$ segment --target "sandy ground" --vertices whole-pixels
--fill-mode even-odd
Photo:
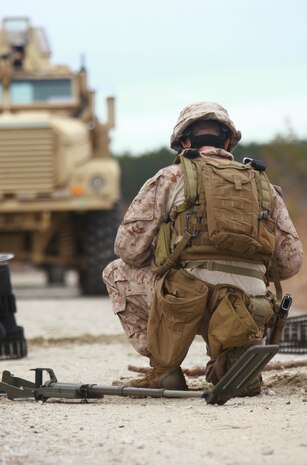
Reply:
[[[300,362],[300,367],[265,371],[263,393],[255,398],[233,398],[223,406],[209,406],[201,399],[141,399],[110,396],[85,403],[79,401],[50,400],[45,403],[28,400],[10,401],[4,396],[0,397],[1,426],[0,431],[0,465],[99,465],[103,464],[158,465],[238,465],[288,465],[294,463],[307,465],[307,378],[306,355],[277,354],[271,363],[278,361],[287,364],[292,361]],[[64,382],[110,384],[114,381],[139,375],[128,370],[128,365],[147,367],[146,360],[134,352],[125,338],[119,323],[112,313],[108,298],[80,298],[73,279],[67,289],[45,289],[41,275],[15,275],[11,277],[18,308],[17,323],[24,327],[29,349],[28,357],[20,360],[0,361],[0,371],[8,370],[18,376],[33,380],[32,367],[53,367],[59,381]],[[204,344],[196,337],[182,368],[202,367],[206,359]],[[187,379],[191,387],[203,387],[205,383],[203,377]]]

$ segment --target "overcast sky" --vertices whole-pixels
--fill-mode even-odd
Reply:
[[[105,97],[113,94],[116,98],[117,127],[113,132],[112,149],[117,153],[129,151],[136,154],[168,145],[171,131],[183,106],[201,100],[216,101],[227,108],[233,121],[243,134],[242,142],[270,140],[278,133],[287,132],[290,126],[299,137],[307,138],[307,0],[301,0],[81,0],[53,0],[49,3],[38,0],[15,0],[1,4],[0,16],[29,16],[33,26],[45,27],[53,52],[52,61],[57,64],[66,63],[75,70],[79,69],[81,53],[85,55],[91,85],[97,92],[97,112],[101,119],[105,119]]]

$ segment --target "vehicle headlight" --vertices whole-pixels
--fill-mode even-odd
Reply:
[[[94,190],[99,190],[105,185],[105,181],[103,177],[97,175],[92,177],[90,182],[91,186]]]

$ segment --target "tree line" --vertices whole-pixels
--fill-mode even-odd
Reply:
[[[282,187],[286,201],[292,215],[297,216],[302,209],[306,211],[307,207],[306,203],[307,191],[307,140],[301,140],[296,138],[292,133],[285,137],[278,136],[271,141],[266,143],[259,143],[239,144],[234,151],[233,154],[236,161],[241,161],[246,156],[264,161],[267,167],[267,173],[271,182]],[[129,153],[122,154],[117,156],[121,169],[121,187],[124,205],[128,205],[148,178],[152,177],[158,170],[173,163],[177,153],[163,146],[162,148],[136,156]]]

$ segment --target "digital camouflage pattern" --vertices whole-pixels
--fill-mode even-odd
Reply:
[[[154,241],[159,225],[167,219],[172,204],[181,204],[183,196],[183,177],[181,165],[172,165],[161,170],[152,178],[146,182],[130,206],[118,231],[115,243],[115,252],[121,259],[113,262],[107,266],[102,274],[112,301],[115,313],[119,316],[124,329],[131,343],[137,351],[143,355],[148,355],[147,342],[147,320],[156,278],[150,266],[153,258]],[[301,266],[303,258],[302,246],[281,195],[272,187],[274,206],[272,215],[276,222],[276,258],[281,279],[288,279],[297,273]],[[265,287],[263,282],[255,278],[241,277],[242,288],[250,295],[264,294]],[[260,282],[264,290],[263,292],[254,292]],[[218,272],[210,271],[210,280]],[[208,276],[204,275],[203,281],[207,280]],[[215,156],[211,149],[210,156]],[[206,273],[208,270],[198,270]],[[233,284],[238,285],[237,280]],[[235,275],[233,279],[238,279]]]
[[[280,279],[283,280],[289,279],[297,273],[301,267],[303,260],[303,248],[295,228],[289,216],[288,211],[282,198],[280,188],[273,188],[272,191],[273,195],[274,207],[272,214],[273,219],[276,221],[277,228],[276,229],[276,246],[275,253]]]
[[[236,129],[234,124],[230,118],[226,109],[217,103],[209,102],[199,102],[186,106],[181,112],[178,119],[171,136],[170,143],[171,148],[173,148],[177,150],[181,148],[180,138],[183,134],[184,130],[197,120],[213,120],[218,121],[228,127],[231,132],[231,138],[229,148],[229,152],[236,146],[241,138],[241,132]]]
[[[147,341],[147,326],[151,302],[157,276],[149,267],[137,268],[126,263],[121,258],[110,263],[105,269],[103,273],[103,277],[106,285],[113,305],[114,313],[118,316],[129,341],[137,352],[144,356],[149,356]]]

